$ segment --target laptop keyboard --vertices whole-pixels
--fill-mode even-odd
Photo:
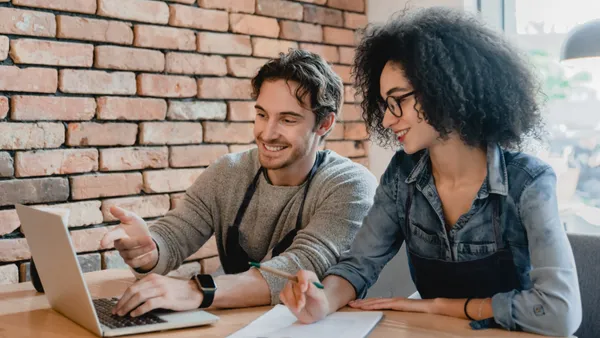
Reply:
[[[117,303],[118,298],[105,298],[103,299],[94,299],[93,303],[100,322],[101,323],[106,326],[113,329],[120,328],[152,324],[165,323],[166,321],[151,313],[147,313],[137,317],[132,317],[128,315],[124,316],[113,315],[111,311]]]

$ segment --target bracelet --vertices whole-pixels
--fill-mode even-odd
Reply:
[[[479,305],[478,314],[478,318],[481,319],[482,319],[482,315],[481,313],[483,304],[487,301],[487,298],[484,299],[483,298]]]
[[[470,316],[467,311],[467,307],[468,303],[473,299],[470,297],[465,301],[464,308],[464,313],[467,318],[472,321],[475,321],[475,319]]]

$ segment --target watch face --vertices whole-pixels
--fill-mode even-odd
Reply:
[[[197,275],[197,277],[200,283],[203,288],[212,289],[216,288],[216,286],[212,277],[213,276],[207,275]]]

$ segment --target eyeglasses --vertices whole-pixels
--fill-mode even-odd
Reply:
[[[385,113],[385,110],[389,109],[391,113],[395,116],[399,118],[402,117],[403,113],[401,106],[401,102],[408,97],[415,94],[415,90],[397,97],[392,96],[388,96],[384,102],[382,102],[382,109]]]

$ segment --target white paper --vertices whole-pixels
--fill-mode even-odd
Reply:
[[[294,315],[290,312],[288,308],[282,305],[278,305],[241,330],[229,336],[229,338],[298,338],[302,337],[321,338],[341,337],[348,338],[361,338],[366,337],[383,316],[382,312],[363,311],[359,312],[337,312],[316,323],[310,324],[303,324],[299,323]]]

